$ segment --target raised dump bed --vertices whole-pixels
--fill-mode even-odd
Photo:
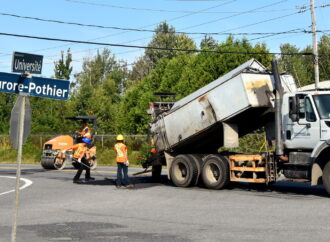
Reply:
[[[270,120],[273,120],[274,98],[274,84],[273,76],[269,74],[268,69],[256,60],[252,59],[220,78],[212,82],[175,103],[169,111],[158,116],[152,124],[151,130],[155,141],[159,150],[164,150],[173,153],[198,153],[215,152],[220,146],[234,147],[238,145],[238,137],[262,126]],[[282,75],[281,78],[285,91],[295,91],[294,79],[288,75]]]

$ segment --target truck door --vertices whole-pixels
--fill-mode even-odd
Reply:
[[[321,140],[325,141],[330,139],[330,95],[328,94],[315,94],[317,95],[313,95],[314,103],[317,109],[319,116],[320,120],[321,134]]]
[[[297,99],[298,105],[298,118],[294,119],[289,118],[286,123],[285,137],[285,143],[287,148],[294,149],[313,149],[320,140],[320,129],[319,120],[316,114],[315,109],[311,100],[309,96],[299,94]],[[289,103],[293,103],[292,99],[297,97],[289,97]],[[289,105],[289,109],[293,108],[292,105]]]

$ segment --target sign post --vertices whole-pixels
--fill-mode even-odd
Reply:
[[[23,140],[23,145],[24,145],[28,137],[30,130],[32,116],[31,112],[31,108],[28,96],[23,94],[21,94],[16,101],[16,102],[12,110],[10,120],[10,138],[12,145],[14,149],[18,150],[19,143],[20,127],[20,117],[22,110],[24,104],[25,114],[24,119]]]
[[[11,241],[14,242],[16,241],[16,234],[17,222],[19,203],[19,187],[20,183],[21,167],[22,156],[23,138],[24,128],[25,110],[26,96],[20,96],[19,99],[21,98],[22,99],[20,107],[19,127],[18,134],[19,132],[18,147],[17,166],[16,177],[15,198],[15,211],[13,217],[12,233],[11,237]],[[19,103],[18,101],[15,103]]]
[[[31,116],[31,110],[28,96],[33,96],[40,97],[63,100],[67,100],[69,93],[69,80],[63,80],[53,79],[38,77],[32,77],[31,74],[41,74],[43,56],[17,52],[14,52],[12,66],[12,72],[22,73],[20,75],[16,74],[0,72],[0,92],[5,92],[20,95],[17,100],[11,114],[10,125],[10,134],[11,142],[15,149],[18,149],[16,178],[15,197],[15,210],[13,216],[11,239],[12,242],[16,242],[18,212],[19,208],[19,201],[20,181],[21,171],[22,153],[23,145],[26,140],[30,130]]]

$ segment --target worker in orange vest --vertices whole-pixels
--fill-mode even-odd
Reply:
[[[89,128],[87,122],[83,122],[82,127],[83,125],[83,128],[81,132],[78,132],[81,137],[84,138],[86,137],[87,138],[91,139],[91,133]]]
[[[69,150],[73,150],[73,160],[74,160],[79,163],[80,163],[80,165],[76,174],[73,179],[73,183],[79,183],[77,184],[85,183],[85,182],[80,180],[80,177],[84,169],[86,170],[85,177],[85,181],[95,180],[95,178],[91,177],[90,174],[90,165],[86,159],[85,157],[85,153],[87,149],[87,147],[85,147],[91,143],[91,139],[86,137],[85,137],[83,138],[82,139],[82,143],[75,144],[75,145],[68,149]],[[67,151],[65,150],[61,152],[65,153]]]
[[[116,188],[121,188],[123,184],[126,188],[132,188],[134,187],[133,183],[132,185],[128,176],[128,165],[129,163],[127,155],[127,147],[124,143],[124,139],[123,135],[119,134],[116,138],[117,142],[114,147],[114,151],[115,150],[117,154],[116,158],[117,166],[117,171]],[[124,180],[122,183],[122,172],[124,175]]]

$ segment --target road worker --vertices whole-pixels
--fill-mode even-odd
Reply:
[[[150,162],[152,165],[152,178],[154,182],[160,182],[161,180],[161,175],[162,165],[161,160],[157,151],[155,143],[153,139],[151,139],[151,144],[150,157],[149,155]]]
[[[82,139],[82,143],[75,144],[73,147],[68,149],[69,150],[73,150],[73,160],[79,163],[80,163],[80,165],[76,174],[73,179],[73,183],[79,183],[77,184],[86,183],[84,182],[86,181],[95,180],[96,179],[90,176],[90,165],[88,161],[86,160],[85,153],[87,149],[87,144],[88,146],[91,142],[91,139],[86,137],[85,137],[83,138]],[[86,170],[85,176],[85,181],[81,181],[83,180],[80,180],[80,177],[84,169]],[[67,151],[65,150],[61,152],[65,153]]]
[[[128,176],[128,167],[129,163],[127,155],[127,147],[124,143],[124,139],[123,135],[119,134],[116,138],[117,142],[114,147],[114,151],[115,149],[117,155],[116,157],[117,167],[117,171],[116,188],[121,188],[123,184],[126,188],[132,188],[134,187],[133,183],[132,185]],[[124,178],[122,183],[122,173],[124,174]]]
[[[83,125],[83,128],[81,132],[78,132],[81,137],[83,138],[87,138],[91,139],[91,133],[89,128],[87,122],[83,122],[82,127]]]

